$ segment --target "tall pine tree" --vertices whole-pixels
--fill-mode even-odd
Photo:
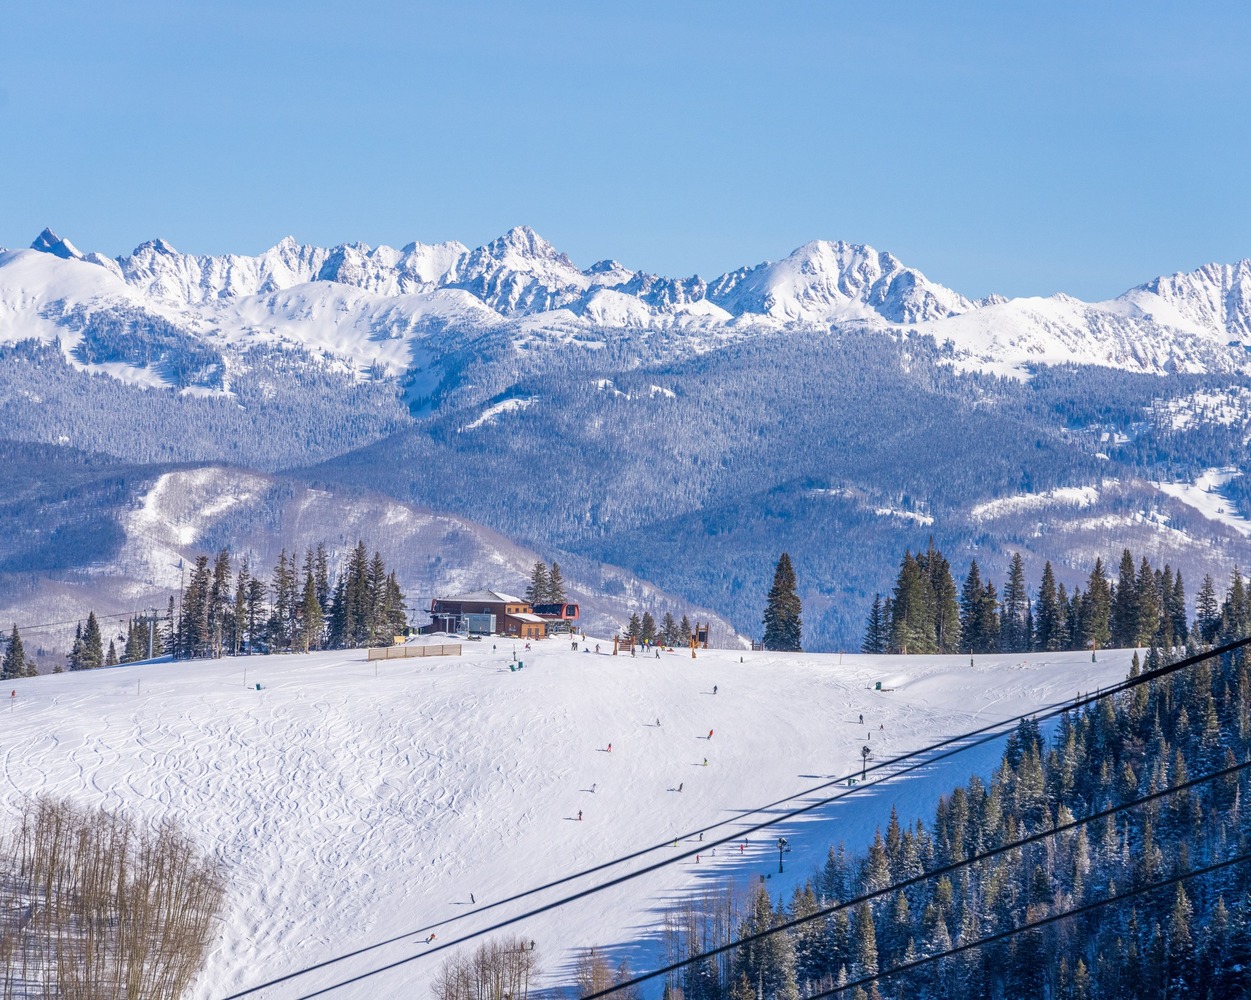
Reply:
[[[763,644],[765,649],[779,651],[802,651],[802,637],[801,602],[796,590],[796,579],[789,554],[783,552],[776,566],[773,583],[768,595],[764,618],[764,629]]]

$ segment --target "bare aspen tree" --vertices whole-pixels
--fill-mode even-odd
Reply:
[[[486,941],[470,954],[456,953],[444,961],[431,985],[436,1000],[527,1000],[531,982],[539,973],[535,943],[531,940],[517,937]]]
[[[168,822],[154,829],[142,829],[121,814],[86,810],[67,802],[41,798],[27,801],[12,829],[0,837],[0,1000],[175,1000],[187,991],[202,966],[216,931],[225,889],[219,864],[204,857],[180,827]]]

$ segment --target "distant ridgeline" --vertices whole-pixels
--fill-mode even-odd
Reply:
[[[1194,624],[1187,622],[1186,594],[1180,570],[1154,568],[1145,556],[1137,564],[1129,549],[1124,549],[1115,583],[1097,558],[1084,591],[1078,586],[1069,595],[1063,583],[1057,584],[1050,560],[1045,563],[1036,598],[1029,597],[1021,554],[1014,554],[1002,596],[990,580],[983,581],[975,559],[958,592],[947,559],[931,544],[924,553],[905,553],[893,593],[875,596],[867,621],[862,651],[868,653],[913,654],[991,653],[1147,647],[1169,649],[1189,644],[1231,641],[1246,636],[1251,625],[1251,597],[1239,571],[1235,568],[1223,603],[1219,601],[1212,576],[1206,574],[1197,598]]]
[[[1251,959],[1251,864],[1239,864],[1177,882],[1179,876],[1238,857],[1251,837],[1251,810],[1243,810],[1251,785],[1247,770],[1202,783],[939,876],[891,892],[892,886],[1037,834],[1235,766],[1251,754],[1251,675],[1242,650],[1063,715],[1051,741],[1044,740],[1036,723],[1023,722],[1011,736],[989,786],[976,777],[940,800],[932,824],[901,822],[895,811],[862,857],[831,846],[826,864],[786,899],[773,900],[764,881],[745,894],[736,888],[706,889],[664,919],[665,954],[678,961],[876,892],[882,895],[691,964],[667,980],[665,997],[692,1000],[793,1000],[857,983],[839,996],[852,1000],[944,1000],[951,997],[1003,998],[1245,997]],[[891,969],[1171,879],[1174,883],[1087,913],[936,960],[909,973],[888,975]]]
[[[210,565],[208,555],[199,555],[179,603],[171,594],[164,618],[130,620],[125,645],[120,657],[111,639],[106,652],[94,611],[78,631],[69,658],[70,669],[86,669],[147,658],[150,646],[157,655],[171,655],[177,659],[210,658],[256,652],[306,651],[390,644],[408,629],[405,600],[394,571],[389,571],[379,551],[370,558],[363,540],[350,553],[345,566],[331,583],[330,558],[324,542],[306,551],[302,564],[284,549],[268,577],[253,573],[246,558],[235,569],[228,549],[221,550]]]

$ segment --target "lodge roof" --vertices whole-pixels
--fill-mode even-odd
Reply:
[[[523,604],[527,603],[522,598],[485,589],[465,594],[440,597],[439,601],[454,603],[492,603]]]

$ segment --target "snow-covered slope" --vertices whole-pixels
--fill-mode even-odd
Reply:
[[[567,985],[578,949],[595,945],[643,970],[663,958],[653,931],[679,897],[721,879],[768,880],[777,896],[808,876],[835,842],[861,849],[896,805],[903,819],[930,819],[938,796],[975,771],[988,775],[1001,749],[995,744],[876,786],[862,786],[843,800],[713,851],[711,841],[774,815],[752,811],[787,795],[810,801],[804,791],[859,771],[862,745],[880,761],[1120,679],[1127,673],[1129,653],[1102,650],[1096,665],[1083,653],[978,658],[879,657],[710,651],[642,659],[572,651],[567,640],[549,640],[515,652],[526,666],[511,672],[512,643],[465,643],[464,655],[367,663],[361,652],[142,665],[14,681],[0,765],[0,822],[24,794],[47,792],[150,820],[176,817],[227,864],[230,890],[221,938],[193,995],[208,1000],[409,931],[398,942],[263,992],[267,1000],[302,996],[415,953],[420,960],[334,992],[342,998],[422,997],[446,952],[437,951],[465,934],[663,859],[691,853],[669,867],[519,922],[509,930],[537,942],[546,985]],[[502,898],[650,847],[629,864],[493,909]],[[779,834],[791,844],[784,876],[777,873]]]
[[[510,325],[519,349],[563,342],[603,329],[680,332],[680,350],[694,351],[780,327],[826,328],[848,324],[897,336],[914,330],[937,338],[961,367],[1017,373],[1034,364],[1081,363],[1156,373],[1236,370],[1249,364],[1244,342],[1251,342],[1251,260],[1158,278],[1105,303],[1085,303],[1061,294],[1045,298],[970,300],[870,246],[814,240],[780,261],[739,268],[712,280],[657,276],[605,259],[583,270],[529,227],[518,227],[474,250],[455,242],[387,247],[355,243],[326,248],[298,244],[290,236],[257,256],[184,254],[158,238],[117,259],[82,252],[48,229],[32,243],[33,252],[0,254],[0,341],[54,335],[56,328],[84,322],[74,307],[116,308],[119,303],[165,319],[194,336],[231,344],[264,342],[293,345],[332,355],[362,370],[380,365],[393,373],[405,370],[413,340],[440,337],[447,329],[481,330]]]

